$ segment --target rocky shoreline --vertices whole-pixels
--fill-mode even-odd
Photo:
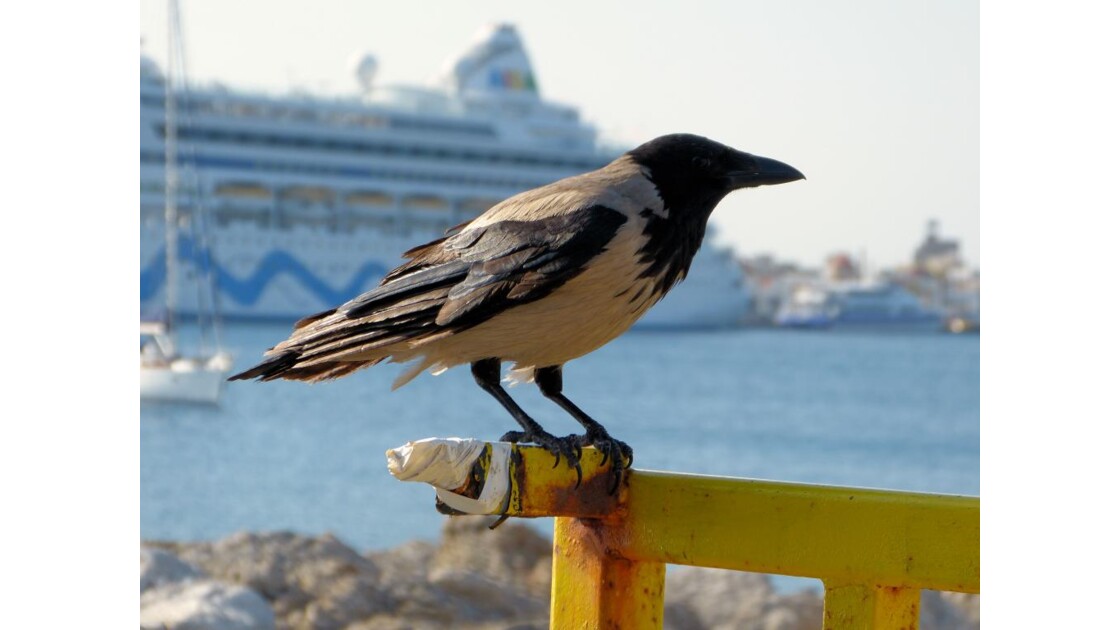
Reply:
[[[548,607],[551,573],[551,542],[534,529],[511,521],[492,531],[486,527],[492,519],[472,517],[449,518],[438,541],[413,541],[389,550],[360,553],[328,534],[312,537],[285,532],[240,533],[215,542],[144,541],[140,549],[141,628],[177,630],[337,629],[440,630],[459,627],[468,630],[524,630],[548,628]],[[677,566],[667,573],[664,628],[675,630],[710,629],[813,629],[821,627],[822,603],[819,593],[811,591],[779,595],[765,575]],[[979,597],[952,593],[923,592],[920,625],[925,630],[979,628]]]

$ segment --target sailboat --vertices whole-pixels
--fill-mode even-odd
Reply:
[[[232,356],[222,349],[219,336],[220,323],[209,266],[192,274],[194,282],[199,283],[200,297],[198,301],[200,341],[198,353],[186,354],[181,349],[176,318],[180,275],[178,247],[181,219],[178,206],[179,194],[182,188],[177,167],[177,96],[173,77],[177,59],[182,66],[181,34],[177,1],[171,0],[169,4],[169,54],[168,73],[165,79],[165,105],[166,109],[165,162],[165,311],[157,320],[140,321],[141,350],[140,355],[140,400],[152,400],[218,404],[226,377],[232,369]],[[192,224],[204,230],[205,220],[202,204],[197,204],[190,218]]]

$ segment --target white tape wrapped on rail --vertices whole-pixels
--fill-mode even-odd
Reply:
[[[510,444],[505,442],[491,443],[491,453],[490,464],[479,497],[474,499],[457,494],[451,491],[463,486],[468,479],[472,467],[486,448],[487,442],[468,438],[430,438],[411,442],[386,452],[390,473],[399,480],[425,482],[435,487],[437,496],[446,505],[458,511],[469,514],[499,514],[505,508],[510,490],[509,470],[512,450]]]

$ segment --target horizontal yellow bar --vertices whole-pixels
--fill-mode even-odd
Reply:
[[[637,470],[629,471],[616,493],[611,494],[612,477],[599,452],[587,447],[582,453],[583,483],[576,489],[576,471],[540,447],[514,446],[509,474],[511,486],[506,516],[557,516],[590,519],[600,552],[634,562],[699,566],[818,578],[834,589],[852,585],[941,590],[979,593],[980,499],[971,497],[801,484]]]
[[[980,586],[980,498],[787,483],[645,471],[631,471],[621,519],[602,531],[605,545],[627,559],[819,578],[833,584],[865,584],[978,593]]]
[[[581,454],[582,482],[576,488],[577,474],[562,458],[557,465],[555,456],[542,448],[533,446],[514,445],[510,470],[512,487],[509,505],[503,514],[522,517],[553,517],[570,516],[586,518],[604,518],[617,513],[625,488],[613,494],[608,493],[613,481],[609,467],[602,465],[602,453],[592,448],[583,448]]]

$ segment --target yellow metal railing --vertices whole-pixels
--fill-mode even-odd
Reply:
[[[917,628],[920,589],[980,593],[980,511],[979,498],[798,484],[635,470],[629,471],[617,494],[609,495],[610,472],[600,465],[601,453],[585,448],[582,460],[584,483],[576,490],[574,472],[540,448],[514,446],[508,472],[510,483],[504,503],[491,514],[556,517],[551,608],[551,628],[662,628],[665,564],[677,564],[817,578],[825,585],[824,628]],[[489,466],[492,444],[481,459]]]

